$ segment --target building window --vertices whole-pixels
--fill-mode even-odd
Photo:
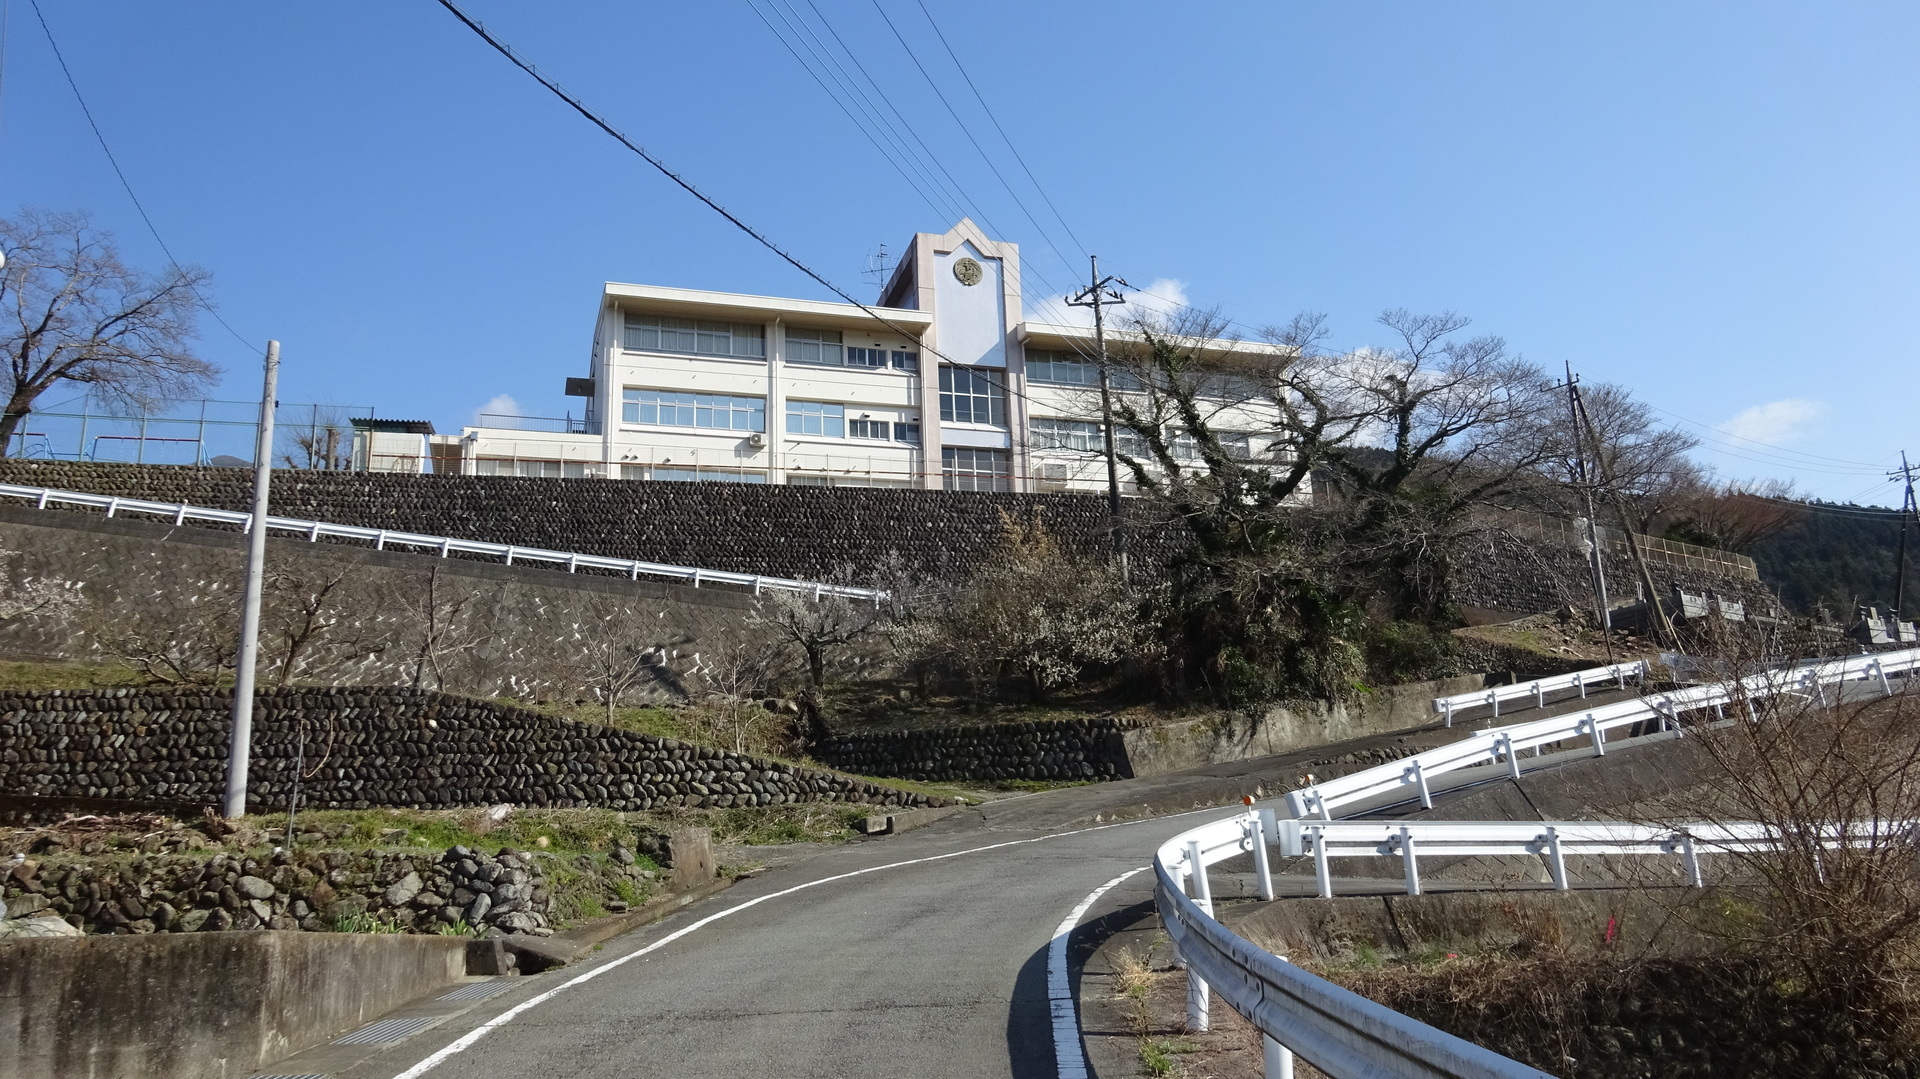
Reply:
[[[765,472],[686,465],[654,464],[624,464],[619,467],[622,480],[649,480],[659,482],[720,482],[765,483],[767,479]]]
[[[1245,461],[1253,458],[1251,435],[1247,433],[1237,433],[1229,432],[1218,435],[1218,440],[1226,454],[1233,459]]]
[[[859,419],[851,419],[847,421],[848,438],[887,440],[889,436],[890,422],[885,420]]]
[[[765,358],[765,327],[759,324],[718,322],[634,314],[628,314],[625,320],[624,347],[629,350],[668,352],[700,355]]]
[[[841,366],[845,364],[845,351],[842,344],[842,336],[839,331],[790,328],[785,333],[785,360],[790,363]]]
[[[917,352],[896,350],[891,352],[891,364],[894,369],[913,372],[917,372],[919,368],[919,360]]]
[[[941,421],[946,422],[984,424],[1007,427],[1005,376],[1003,371],[946,366],[940,368],[940,387]]]
[[[786,430],[788,434],[807,435],[840,438],[845,436],[844,405],[818,402],[788,400],[786,407]]]
[[[1181,429],[1173,429],[1168,432],[1168,449],[1173,457],[1182,461],[1200,461],[1202,457],[1196,436],[1189,431]]]
[[[944,486],[946,490],[967,491],[1011,491],[1010,455],[1007,451],[964,448],[945,448],[942,452]]]
[[[504,459],[481,458],[476,461],[476,473],[483,476],[513,476],[531,478],[589,478],[588,467],[585,462],[566,462],[551,460]]]
[[[886,350],[878,348],[848,347],[846,351],[846,364],[850,367],[884,368],[888,367],[888,355]]]
[[[765,430],[765,402],[763,398],[700,394],[628,388],[624,390],[623,421],[628,423],[760,432]]]
[[[917,416],[910,419],[896,421],[893,425],[893,431],[894,441],[918,445],[921,440],[921,426]]]
[[[1028,350],[1026,354],[1026,375],[1029,381],[1036,383],[1098,388],[1099,383],[1099,365],[1068,353],[1034,350]],[[1141,384],[1128,372],[1110,368],[1110,382],[1113,388],[1123,390],[1138,390]]]
[[[1058,419],[1034,419],[1031,424],[1031,442],[1034,449],[1056,449],[1086,452],[1104,452],[1104,441],[1099,423]]]

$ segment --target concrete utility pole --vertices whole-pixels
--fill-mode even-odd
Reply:
[[[1571,371],[1569,361],[1566,366],[1566,385],[1575,440],[1574,478],[1583,498],[1591,575],[1597,612],[1608,663],[1613,663],[1610,606],[1605,579],[1604,556],[1597,530],[1589,469],[1586,464],[1577,377]]]
[[[1091,274],[1089,286],[1067,299],[1067,305],[1091,307],[1093,314],[1101,402],[1104,449],[1107,467],[1111,549],[1125,582],[1129,576],[1127,545],[1122,515],[1117,463],[1116,434],[1113,426],[1111,382],[1108,357],[1105,345],[1103,307],[1126,303],[1125,299],[1112,285],[1129,287],[1125,281],[1112,276],[1100,277],[1096,256],[1090,255]]]
[[[1904,479],[1905,485],[1901,516],[1901,527],[1896,568],[1893,612],[1896,625],[1904,619],[1904,595],[1906,580],[1908,526],[1910,522],[1920,522],[1920,506],[1916,506],[1912,471],[1905,452],[1902,451],[1902,464],[1897,473],[1889,473],[1893,478]]]
[[[250,757],[251,730],[265,556],[266,531],[280,342],[269,340],[265,358],[264,385],[257,436],[252,511],[248,526],[248,549],[232,710],[224,815],[230,819],[245,815]]]

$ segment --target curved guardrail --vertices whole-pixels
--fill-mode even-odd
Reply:
[[[830,595],[879,602],[887,597],[886,591],[783,578],[649,562],[638,560],[380,529],[269,515],[264,522],[267,530],[294,533],[316,542],[322,537],[350,539],[371,543],[375,549],[406,547],[428,550],[442,557],[455,553],[500,557],[505,564],[534,562],[561,565],[570,573],[582,568],[617,571],[637,580],[642,575],[686,581],[697,587],[708,583],[750,588],[756,595],[765,590],[792,591],[819,597]],[[103,509],[109,518],[123,512],[169,517],[176,526],[197,520],[238,526],[245,532],[252,529],[252,513],[20,485],[0,484],[0,496],[32,500],[38,509],[63,504]]]
[[[1534,708],[1546,707],[1546,694],[1576,689],[1583,700],[1591,687],[1601,686],[1610,681],[1618,688],[1625,688],[1628,677],[1643,685],[1650,665],[1642,660],[1620,664],[1614,664],[1526,682],[1492,687],[1433,699],[1434,712],[1443,714],[1447,728],[1453,725],[1456,711],[1478,706],[1490,706],[1493,717],[1499,717],[1501,703],[1532,697]]]
[[[1569,887],[1565,858],[1572,853],[1678,857],[1695,885],[1701,884],[1701,855],[1771,849],[1777,839],[1762,824],[1699,824],[1675,828],[1603,822],[1334,821],[1335,811],[1345,815],[1417,798],[1427,806],[1439,786],[1454,787],[1521,773],[1520,752],[1575,738],[1589,740],[1580,750],[1542,758],[1539,763],[1605,753],[1606,733],[1637,723],[1656,725],[1655,736],[1681,737],[1680,715],[1735,704],[1755,719],[1769,697],[1802,693],[1825,700],[1826,686],[1878,678],[1884,693],[1892,694],[1891,677],[1920,671],[1920,648],[1777,668],[1735,681],[1697,687],[1476,733],[1459,742],[1288,794],[1284,819],[1275,809],[1254,809],[1183,832],[1164,843],[1155,854],[1156,902],[1163,924],[1188,970],[1188,1024],[1205,1031],[1213,991],[1264,1033],[1268,1079],[1291,1076],[1295,1052],[1335,1079],[1540,1077],[1543,1073],[1386,1008],[1308,973],[1236,936],[1214,918],[1206,867],[1250,852],[1261,898],[1273,899],[1268,846],[1285,855],[1313,854],[1320,896],[1332,896],[1330,863],[1339,857],[1400,857],[1410,894],[1420,894],[1419,858],[1438,855],[1544,856],[1557,888]],[[1869,822],[1826,838],[1832,844],[1914,827],[1912,822]]]

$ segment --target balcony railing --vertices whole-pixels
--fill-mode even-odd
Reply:
[[[552,433],[597,435],[602,432],[598,420],[568,416],[560,417],[540,417],[517,415],[484,413],[479,415],[480,427],[494,429]]]

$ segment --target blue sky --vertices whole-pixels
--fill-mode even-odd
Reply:
[[[1897,3],[1483,4],[1047,4],[926,0],[928,9],[1045,193],[1010,155],[914,0],[879,2],[1021,198],[1013,201],[867,0],[813,2],[947,171],[969,210],[1024,246],[1033,292],[1064,289],[1091,249],[1111,271],[1256,327],[1323,310],[1346,346],[1384,340],[1371,320],[1386,307],[1460,311],[1539,362],[1626,385],[1707,442],[1700,457],[1731,478],[1787,476],[1820,497],[1885,503],[1894,494],[1879,476],[1912,441],[1920,365],[1912,319],[1920,262],[1920,7]],[[249,341],[284,341],[283,400],[361,404],[455,428],[500,394],[537,416],[567,408],[560,381],[584,370],[599,282],[617,280],[802,296],[827,295],[549,97],[430,0],[271,4],[39,0],[85,96],[141,200],[177,256],[211,269],[221,313]],[[897,173],[760,19],[802,14],[827,39],[807,0],[661,4],[468,0],[468,10],[689,178],[858,296],[870,251],[952,223]],[[9,13],[0,119],[0,213],[23,205],[90,209],[140,264],[163,259],[79,114],[27,0],[3,0]],[[229,370],[222,396],[257,396],[256,354],[208,321],[203,352]]]

